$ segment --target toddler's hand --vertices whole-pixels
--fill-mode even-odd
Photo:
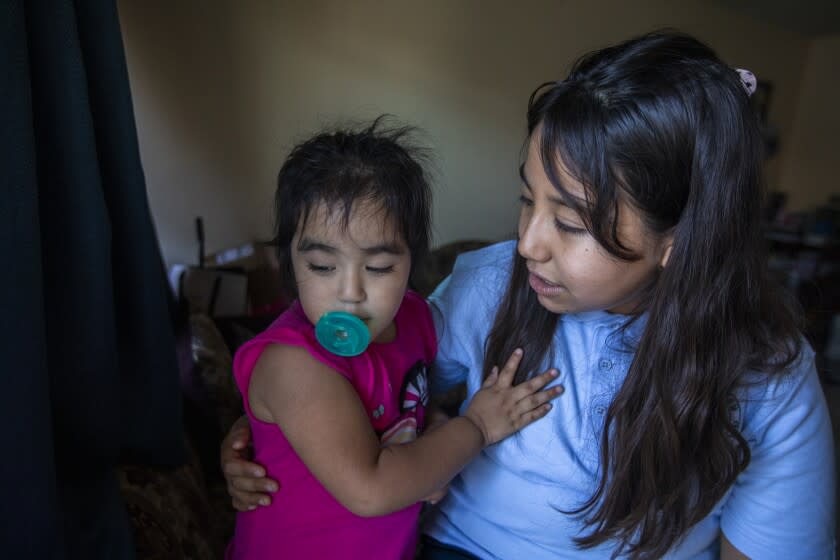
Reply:
[[[475,394],[464,415],[476,425],[483,434],[485,446],[495,443],[547,414],[551,407],[548,401],[563,393],[563,387],[558,385],[544,391],[540,390],[557,377],[557,370],[552,369],[514,387],[512,383],[517,368],[522,358],[522,350],[517,348],[500,371],[496,365],[482,385],[482,389]]]

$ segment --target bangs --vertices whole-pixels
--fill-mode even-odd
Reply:
[[[368,205],[370,218],[382,218],[381,221],[394,220],[400,213],[400,198],[393,190],[376,187],[377,179],[360,174],[360,176],[349,176],[327,177],[321,187],[309,190],[300,202],[299,210],[301,226],[305,228],[310,216],[319,206],[323,206],[329,219],[337,218],[342,232],[347,229],[353,211],[363,205]]]
[[[529,105],[529,135],[539,134],[539,155],[546,175],[566,205],[576,211],[590,234],[611,254],[621,259],[631,261],[641,257],[623,244],[618,235],[618,215],[619,199],[630,195],[615,170],[616,166],[611,157],[608,130],[609,113],[604,100],[592,95],[573,84],[562,83],[538,96],[539,87]],[[563,182],[558,171],[560,167],[583,186],[584,200],[573,194]]]

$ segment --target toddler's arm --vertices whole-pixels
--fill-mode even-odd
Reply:
[[[423,434],[427,434],[441,426],[451,419],[450,415],[432,401],[427,408],[426,421],[426,426],[424,427]],[[448,483],[431,494],[424,497],[422,501],[427,502],[433,505],[437,504],[448,493],[449,487]]]
[[[406,507],[444,486],[485,446],[496,442],[546,414],[550,407],[547,401],[559,395],[562,389],[556,387],[545,391],[539,391],[557,375],[551,370],[515,387],[510,385],[522,354],[515,354],[501,370],[496,369],[473,399],[463,416],[456,417],[412,443],[382,448],[356,392],[350,383],[327,366],[311,357],[305,349],[287,346],[269,346],[256,364],[247,396],[254,415],[261,420],[278,424],[297,453],[313,474],[337,500],[354,513],[365,516],[383,515]]]
[[[222,442],[220,454],[222,471],[227,481],[227,488],[231,498],[232,506],[239,511],[247,511],[271,504],[270,493],[276,492],[279,487],[278,482],[266,476],[265,469],[257,463],[252,462],[251,430],[246,416],[242,416],[235,422]],[[443,424],[451,418],[438,407],[432,405],[427,415],[427,425],[423,433],[430,432]],[[448,484],[427,496],[422,500],[434,504],[444,497],[448,490]]]
[[[220,457],[221,467],[227,483],[227,489],[231,499],[232,506],[239,511],[248,511],[271,504],[271,494],[279,489],[278,482],[266,476],[265,469],[260,465],[252,461],[251,429],[246,416],[242,416],[234,423],[221,444]],[[444,424],[451,417],[437,407],[431,404],[427,417],[427,424],[424,433],[431,431]],[[434,505],[448,493],[448,484],[422,499]]]

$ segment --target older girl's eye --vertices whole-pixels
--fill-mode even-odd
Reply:
[[[521,205],[526,206],[533,206],[533,200],[530,199],[523,195],[519,195],[519,201]]]
[[[570,226],[559,220],[555,219],[555,226],[559,231],[573,235],[582,235],[587,233],[587,229]]]
[[[369,272],[375,274],[386,274],[391,272],[395,269],[393,265],[391,266],[383,267],[379,267],[367,266],[366,269]]]
[[[307,263],[308,269],[314,273],[323,275],[328,274],[333,271],[335,267],[329,266],[317,265],[313,263]]]

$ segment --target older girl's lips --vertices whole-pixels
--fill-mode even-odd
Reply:
[[[560,294],[565,291],[565,288],[561,285],[549,282],[533,272],[529,273],[529,283],[532,289],[539,294],[548,296]]]

